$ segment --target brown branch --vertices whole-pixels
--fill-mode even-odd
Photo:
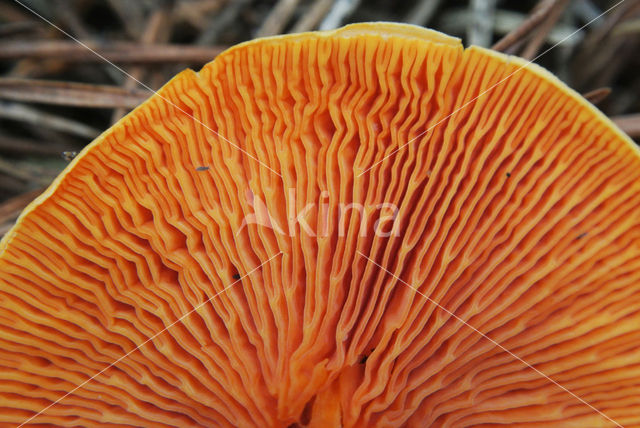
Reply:
[[[102,45],[91,42],[83,42],[105,58],[113,62],[128,63],[169,63],[182,62],[205,63],[210,61],[226,48],[218,46],[201,46],[166,44],[158,44],[146,45],[139,43],[118,42],[107,45]],[[74,41],[5,41],[0,46],[0,59],[32,58],[53,59],[69,62],[103,62],[104,60],[90,50]]]
[[[11,36],[22,33],[29,32],[33,31],[37,29],[42,28],[41,23],[33,21],[20,21],[18,22],[12,22],[0,24],[0,36],[4,37]]]
[[[521,56],[528,60],[533,60],[541,49],[549,33],[554,27],[564,11],[570,0],[556,0],[553,1],[549,12],[545,20],[541,22],[531,39],[524,49]]]
[[[316,0],[306,13],[296,22],[291,30],[292,33],[294,33],[310,31],[317,27],[318,23],[323,19],[331,8],[334,0]]]
[[[613,117],[611,118],[617,126],[632,138],[640,138],[640,113],[635,113],[633,114],[625,115]]]
[[[545,20],[554,6],[554,0],[541,0],[534,8],[529,17],[522,22],[518,27],[508,33],[492,46],[492,49],[497,51],[504,52],[510,47],[523,40],[529,36],[533,30],[537,28],[541,22]]]
[[[118,87],[102,85],[95,85],[70,82],[64,82],[26,79],[0,78],[0,99],[5,99],[17,101],[83,107],[111,108],[116,107],[132,108],[138,105],[151,95],[150,91],[134,90],[128,90]]]
[[[300,0],[279,0],[266,18],[257,32],[255,37],[263,37],[275,35],[281,33],[287,24],[294,12]]]
[[[607,87],[603,87],[587,92],[582,96],[589,101],[594,105],[598,104],[611,94],[611,88]]]
[[[148,45],[159,41],[160,37],[162,42],[166,42],[170,35],[168,31],[162,29],[171,28],[171,14],[173,3],[166,3],[154,11],[150,17],[140,39],[140,43],[144,45]],[[144,79],[145,70],[142,66],[138,65],[131,69],[122,86],[124,90],[133,90],[137,85],[140,80]],[[126,114],[126,106],[122,106],[113,110],[112,119],[113,124]]]

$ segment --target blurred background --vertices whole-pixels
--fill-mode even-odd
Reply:
[[[453,0],[418,0],[396,1],[370,0],[46,0],[0,0],[0,237],[9,229],[24,206],[37,196],[81,149],[104,130],[149,96],[180,70],[189,67],[197,70],[227,47],[260,36],[334,28],[350,23],[365,21],[395,21],[425,26],[460,37],[465,45],[476,44],[533,60],[550,70],[596,105],[636,141],[640,139],[640,0]]]

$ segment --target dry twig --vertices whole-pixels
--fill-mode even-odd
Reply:
[[[319,30],[327,30],[334,29],[342,25],[343,21],[352,14],[360,2],[360,0],[336,0],[329,12],[320,25]]]
[[[333,4],[334,0],[316,0],[311,7],[296,23],[290,32],[295,33],[309,31],[315,29],[320,21],[324,18],[331,8]]]
[[[7,78],[0,78],[0,99],[28,102],[83,107],[109,108],[118,107],[133,108],[150,96],[148,91],[127,90],[117,87],[101,85],[94,85],[79,83]]]
[[[277,4],[273,8],[265,20],[260,28],[256,33],[256,37],[262,37],[274,35],[281,33],[285,27],[295,10],[300,0],[279,0]]]
[[[587,92],[582,96],[596,106],[598,104],[602,101],[608,96],[609,96],[611,92],[611,88],[607,87],[603,87]]]
[[[167,3],[164,7],[160,7],[153,12],[141,37],[140,44],[147,45],[160,41],[159,39],[162,38],[161,42],[166,42],[169,38],[169,32],[171,17],[172,3]],[[144,68],[138,65],[129,71],[122,88],[127,91],[133,90],[137,86],[139,81],[143,78],[145,72]],[[136,107],[135,106],[119,106],[119,108],[115,109],[112,115],[112,123],[117,122],[126,112],[128,107]]]
[[[569,0],[552,0],[549,12],[545,20],[542,21],[541,24],[534,33],[531,39],[524,49],[521,55],[524,59],[532,60],[538,53],[545,42],[550,31],[551,31],[569,3]]]
[[[549,0],[541,0],[533,10],[525,21],[524,21],[516,28],[507,34],[492,46],[492,49],[499,51],[504,52],[510,47],[519,42],[527,38],[534,29],[538,27],[540,23],[546,19],[550,12],[554,3]]]
[[[4,37],[11,36],[22,33],[26,32],[30,32],[41,27],[40,23],[33,21],[20,21],[18,22],[14,22],[4,23],[0,24],[0,37]]]
[[[631,137],[634,138],[640,138],[640,113],[636,113],[634,114],[625,115],[613,117],[612,119],[617,126]]]
[[[207,63],[226,48],[213,45],[209,47],[188,45],[162,44],[143,45],[139,43],[118,42],[107,45],[91,42],[82,42],[110,61],[122,63],[173,63],[177,62],[196,63]],[[83,46],[74,41],[30,41],[19,40],[3,42],[0,46],[0,59],[36,58],[43,59],[55,59],[67,62],[104,62],[104,60]]]

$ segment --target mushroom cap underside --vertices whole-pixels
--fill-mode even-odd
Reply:
[[[590,104],[540,67],[478,47],[463,49],[457,39],[409,25],[374,23],[351,25],[339,30],[260,39],[232,47],[197,73],[187,69],[86,148],[44,194],[30,205],[0,244],[0,422],[8,426],[22,423],[67,426],[180,426],[276,427],[451,426],[640,426],[640,158],[635,144]]]

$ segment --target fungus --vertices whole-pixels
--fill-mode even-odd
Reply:
[[[601,426],[640,425],[640,158],[634,143],[591,105],[542,68],[478,47],[463,49],[457,39],[418,27],[378,23],[351,25],[339,30],[259,39],[229,49],[197,73],[187,69],[80,153],[49,189],[27,208],[0,246],[0,423],[66,426],[349,427],[382,426]]]

